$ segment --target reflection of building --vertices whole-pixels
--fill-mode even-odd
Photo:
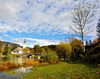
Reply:
[[[26,39],[24,39],[23,45],[23,49],[26,48]]]
[[[12,52],[11,50],[11,54],[22,54],[23,53],[23,49],[20,47],[15,48]]]

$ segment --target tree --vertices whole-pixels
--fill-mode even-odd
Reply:
[[[45,49],[43,48],[41,48],[41,53],[46,53]]]
[[[24,53],[29,53],[29,49],[25,47],[24,50],[23,48]]]
[[[34,49],[35,53],[39,53],[40,51],[40,46],[38,45],[34,45]]]
[[[72,49],[70,44],[68,43],[61,42],[57,47],[56,51],[57,49],[57,53],[59,57],[59,60],[62,55],[65,61],[66,55],[68,57],[71,53]]]
[[[98,21],[97,27],[97,31],[98,33],[97,32],[98,40],[100,40],[100,18]]]
[[[94,39],[93,42],[93,44],[100,42],[100,40],[98,39]]]
[[[89,45],[92,45],[93,44],[91,40],[89,40]]]
[[[34,49],[32,48],[30,51],[30,53],[34,53]]]
[[[16,48],[18,47],[15,45],[13,45],[15,46],[11,48],[11,52],[12,51]]]
[[[45,46],[42,47],[45,49],[46,53],[50,52],[51,50],[50,51],[49,47]]]
[[[4,50],[3,54],[5,55],[9,55],[7,54],[11,51],[10,50],[8,46],[8,43],[7,43]]]
[[[74,26],[70,26],[70,30],[80,37],[82,38],[83,50],[84,53],[85,51],[84,40],[84,36],[93,31],[92,26],[93,25],[89,25],[95,20],[93,19],[96,12],[97,6],[92,4],[90,4],[86,2],[79,2],[79,4],[78,5],[74,5],[76,6],[74,7],[72,13],[71,11],[73,21],[74,25],[73,23]]]
[[[81,41],[77,40],[79,39],[75,39],[71,42],[72,50],[72,56],[77,57],[79,57],[79,55],[81,52],[82,48],[81,43],[82,45]]]
[[[86,46],[89,46],[89,44],[87,40],[86,41]]]
[[[0,53],[4,52],[3,51],[3,48],[1,40],[0,42]]]

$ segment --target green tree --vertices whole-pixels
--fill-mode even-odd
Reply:
[[[97,10],[97,5],[88,3],[89,2],[79,2],[79,4],[75,5],[72,12],[71,11],[73,21],[73,25],[75,26],[70,26],[70,32],[73,32],[77,35],[82,38],[83,50],[84,53],[85,51],[84,40],[84,36],[93,31],[93,29],[91,25],[91,24],[94,20],[94,16]]]
[[[4,50],[3,54],[5,55],[9,55],[7,54],[11,51],[10,50],[8,46],[8,43],[7,43]]]
[[[89,46],[89,44],[87,40],[86,41],[86,46]]]
[[[11,52],[12,51],[16,48],[17,48],[16,44],[15,46],[11,48]]]
[[[40,46],[38,45],[34,45],[34,49],[35,53],[39,53],[40,51]]]
[[[57,52],[57,53],[59,57],[60,60],[61,55],[62,57],[63,55],[64,61],[66,57],[70,56],[72,49],[71,45],[68,43],[61,42],[58,46],[57,44],[57,50],[56,48]]]
[[[3,51],[3,48],[1,40],[0,42],[0,53],[4,52]]]

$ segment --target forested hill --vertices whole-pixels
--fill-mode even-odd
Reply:
[[[17,47],[21,46],[18,44],[17,44],[4,41],[1,41],[1,42],[3,46],[4,47],[5,47],[7,43],[8,43],[8,46],[10,49],[16,46]]]

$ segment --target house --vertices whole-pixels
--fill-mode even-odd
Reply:
[[[23,48],[19,47],[15,48],[12,52],[11,50],[11,54],[21,54],[26,52],[22,50],[26,48],[26,39],[24,39],[23,46]],[[29,51],[28,52],[29,54]]]
[[[11,54],[22,54],[23,53],[23,49],[20,47],[15,48],[12,52],[11,50]]]

